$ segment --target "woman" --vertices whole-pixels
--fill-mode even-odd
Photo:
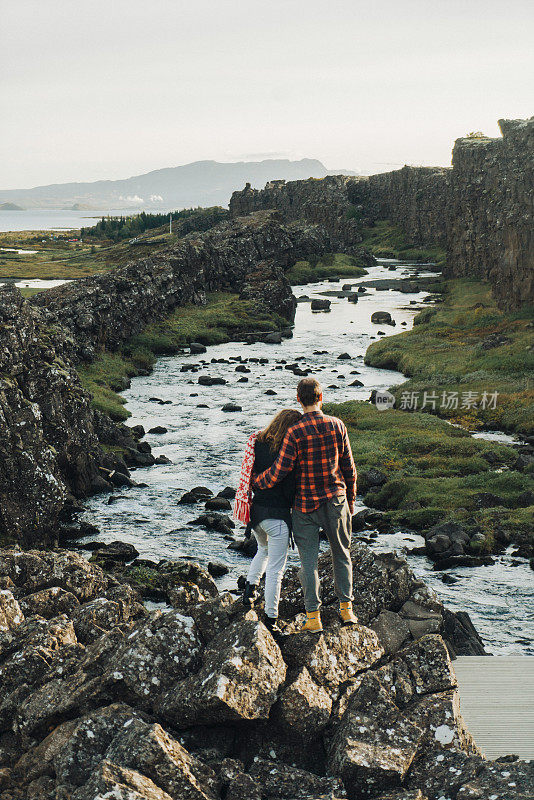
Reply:
[[[287,430],[301,418],[300,412],[289,409],[280,411],[263,431],[253,434],[248,440],[243,461],[239,486],[234,507],[234,517],[252,528],[258,545],[256,554],[250,566],[243,596],[243,602],[246,607],[252,607],[257,597],[258,586],[261,578],[265,572],[265,624],[276,637],[283,633],[277,624],[281,584],[286,562],[291,528],[291,512],[295,491],[295,478],[292,472],[270,490],[255,490],[252,499],[251,478],[253,473],[260,473],[269,468],[276,458]]]

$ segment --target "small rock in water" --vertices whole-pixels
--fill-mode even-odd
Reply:
[[[222,562],[218,561],[208,562],[208,571],[214,578],[221,577],[229,573],[229,569],[227,565]]]
[[[222,407],[222,411],[227,412],[241,412],[243,408],[239,405],[232,403],[227,403]]]
[[[207,350],[206,346],[200,343],[192,342],[190,345],[190,353],[193,354],[198,354],[205,353],[208,351]]]
[[[212,496],[213,492],[209,488],[202,486],[198,486],[190,490],[191,493],[199,499],[206,499]]]
[[[155,462],[156,465],[168,465],[173,463],[168,457],[163,454],[159,455],[161,456],[156,457]]]
[[[352,357],[347,352],[343,352],[345,353],[341,353],[338,357],[338,360],[350,360]]]
[[[246,377],[242,377],[238,379],[238,383],[248,383],[249,381],[250,380]]]
[[[222,385],[226,384],[227,382],[224,378],[220,377],[215,377],[203,375],[198,377],[197,381],[199,385],[207,386]]]
[[[220,511],[231,510],[232,507],[230,501],[226,497],[219,496],[206,500],[205,507],[206,511]]]
[[[196,504],[201,498],[196,495],[191,491],[186,493],[178,500],[179,504]]]
[[[272,396],[277,395],[277,392],[271,389],[269,389],[264,392],[265,395],[269,395]]]
[[[112,485],[116,487],[124,487],[122,486],[134,487],[135,483],[132,479],[122,473],[115,470],[109,473],[108,478]]]
[[[377,324],[388,324],[394,326],[396,322],[392,318],[390,313],[385,311],[375,311],[371,316],[371,322]]]
[[[264,342],[268,344],[282,344],[282,334],[277,332],[273,332],[268,334],[264,338]]]
[[[149,429],[148,433],[151,434],[164,434],[168,432],[167,428],[163,426],[156,426],[154,427]]]
[[[228,500],[232,500],[234,499],[236,494],[236,490],[234,488],[230,487],[225,487],[224,489],[219,492],[216,496],[218,497],[225,498]]]
[[[311,310],[322,311],[330,311],[331,301],[326,299],[313,299],[311,302]]]
[[[361,387],[365,385],[360,381],[360,380],[356,379],[349,384],[350,386]]]

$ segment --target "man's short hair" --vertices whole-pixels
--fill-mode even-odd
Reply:
[[[297,387],[297,397],[305,407],[314,405],[320,401],[322,394],[322,385],[314,378],[303,378],[299,383]]]

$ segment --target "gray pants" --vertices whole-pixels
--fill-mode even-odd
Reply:
[[[325,502],[312,512],[307,513],[294,509],[292,513],[294,537],[299,553],[301,564],[299,575],[303,590],[305,608],[308,613],[320,608],[320,584],[318,570],[319,540],[319,532],[321,528],[325,531],[330,544],[336,594],[340,602],[353,601],[352,586],[352,566],[350,551],[352,520],[346,497],[342,495]]]

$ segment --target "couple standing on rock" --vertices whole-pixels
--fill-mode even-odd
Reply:
[[[336,591],[340,604],[340,616],[345,625],[358,622],[352,610],[352,566],[350,554],[351,525],[356,489],[356,471],[346,428],[341,420],[322,413],[322,387],[314,378],[305,378],[297,386],[297,398],[302,408],[302,413],[292,409],[280,411],[265,429],[251,435],[247,442],[234,508],[234,517],[252,529],[257,540],[258,548],[249,570],[243,598],[244,604],[251,608],[257,598],[259,581],[265,572],[265,624],[276,637],[283,634],[277,623],[281,587],[291,533],[297,546],[301,563],[299,575],[303,589],[307,621],[301,630],[316,633],[323,631],[320,616],[320,584],[318,571],[319,539],[320,530],[324,529],[330,544]]]

